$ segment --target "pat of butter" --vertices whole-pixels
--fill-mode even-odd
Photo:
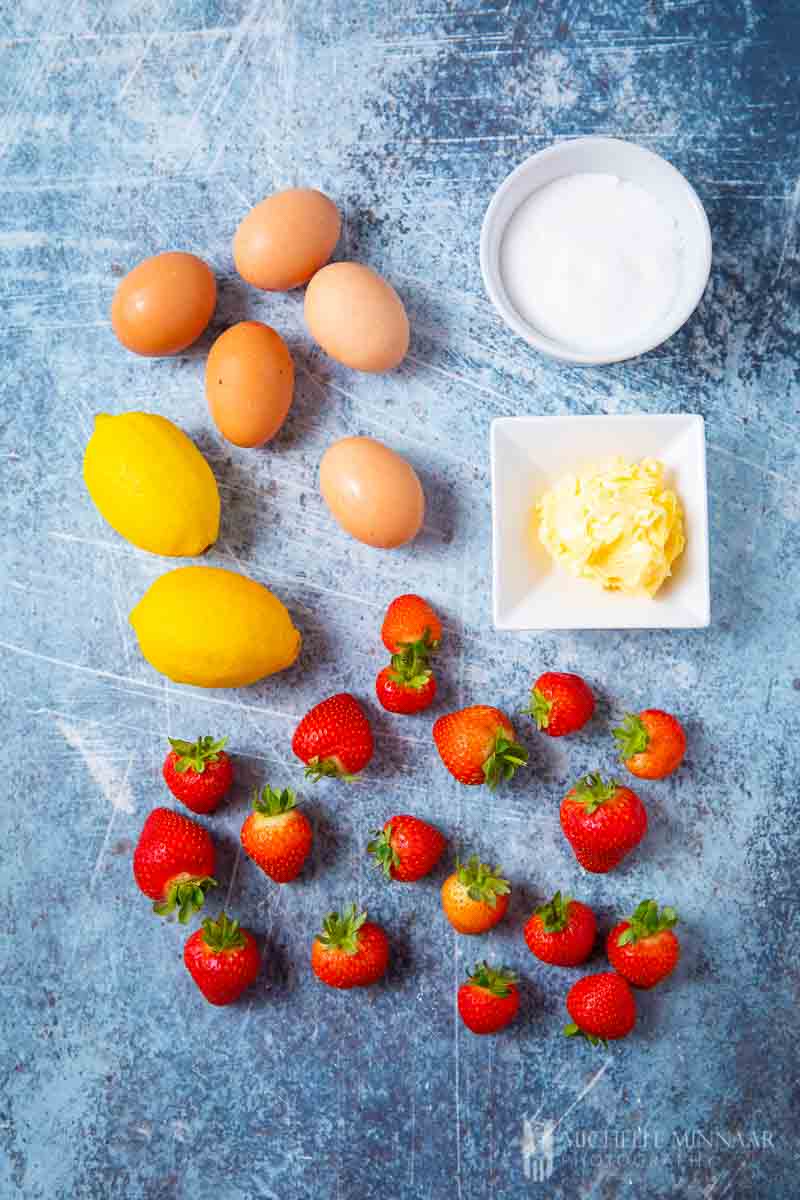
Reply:
[[[665,486],[663,463],[649,457],[632,463],[619,456],[607,463],[582,469],[579,473],[564,476],[539,501],[534,512],[540,540],[554,560],[577,577],[593,581],[605,589],[636,596],[655,596],[685,545],[682,508],[675,492]]]

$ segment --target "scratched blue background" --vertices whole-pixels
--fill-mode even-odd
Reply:
[[[538,3],[195,0],[0,3],[0,240],[3,520],[0,644],[3,711],[1,1196],[41,1200],[189,1200],[572,1197],[788,1197],[796,1174],[797,734],[800,703],[798,433],[799,18],[796,0],[542,0]],[[714,623],[708,632],[498,636],[490,627],[488,425],[498,414],[700,411],[708,423]],[[640,361],[597,370],[558,365],[541,358],[503,327],[483,295],[477,253],[480,220],[495,185],[530,151],[583,132],[623,135],[666,154],[697,186],[713,226],[715,268],[701,309],[670,343]],[[209,559],[269,582],[289,606],[306,639],[297,668],[238,693],[167,686],[140,658],[126,613],[167,562],[136,551],[103,524],[81,487],[80,462],[95,411],[156,410],[178,421],[208,454],[223,494],[222,534]],[[252,783],[301,784],[288,744],[297,717],[321,696],[344,687],[368,699],[382,657],[377,630],[386,601],[408,587],[427,594],[447,618],[440,709],[485,700],[517,711],[541,668],[579,669],[603,698],[593,727],[567,744],[544,744],[524,728],[534,768],[496,798],[456,785],[437,763],[426,717],[403,721],[371,707],[379,751],[361,785],[303,788],[317,833],[312,862],[299,882],[279,890],[236,850]],[[131,880],[131,851],[147,811],[167,798],[158,773],[167,735],[230,734],[240,772],[233,800],[207,823],[218,837],[222,902],[261,937],[268,963],[256,988],[229,1011],[204,1006],[181,963],[182,929],[155,921]],[[266,192],[294,183],[323,187],[346,217],[338,257],[354,256],[386,273],[407,301],[414,337],[403,367],[386,377],[359,376],[325,359],[304,333],[301,293],[263,297],[235,277],[229,248],[235,223]],[[525,951],[520,929],[535,901],[561,885],[596,905],[605,926],[651,893],[681,910],[684,958],[659,993],[641,997],[637,1033],[607,1054],[560,1038],[564,992],[577,973],[542,968]],[[652,818],[649,838],[623,869],[606,878],[582,877],[558,831],[557,800],[579,771],[612,765],[607,722],[624,707],[651,704],[677,710],[690,731],[688,762],[673,780],[641,789]],[[410,810],[438,822],[456,849],[500,860],[516,886],[509,920],[480,942],[455,937],[441,915],[436,892],[447,867],[415,888],[386,887],[363,855],[367,834],[393,812]],[[411,548],[383,555],[350,541],[334,526],[317,493],[317,462],[331,440],[358,432],[380,437],[415,463],[429,496],[428,525]],[[246,315],[273,323],[289,341],[299,369],[294,405],[280,437],[262,452],[223,445],[206,416],[203,357],[215,333]],[[212,329],[195,349],[169,361],[138,360],[115,343],[107,315],[116,280],[141,257],[170,247],[194,250],[215,266],[221,294]],[[316,983],[306,961],[322,913],[354,898],[388,927],[394,950],[389,978],[366,994],[337,994]],[[518,966],[525,982],[522,1020],[502,1037],[476,1040],[458,1024],[453,995],[466,966],[485,953]],[[530,1141],[546,1126],[553,1132],[553,1164]]]

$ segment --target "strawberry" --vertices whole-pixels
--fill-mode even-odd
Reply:
[[[295,731],[292,742],[292,750],[306,765],[306,776],[314,781],[328,776],[350,781],[369,763],[373,753],[373,737],[367,717],[354,697],[348,693],[338,693],[317,704],[301,720]]]
[[[588,958],[594,945],[596,934],[596,919],[590,907],[558,891],[549,902],[536,910],[525,925],[524,932],[525,941],[532,954],[542,962],[567,967],[580,965]]]
[[[619,975],[611,971],[586,976],[576,982],[570,989],[566,998],[566,1007],[573,1022],[563,1027],[565,1036],[583,1036],[593,1045],[606,1045],[607,1041],[625,1038],[634,1027],[636,1019],[636,1003],[628,983]]]
[[[385,823],[382,830],[376,831],[367,847],[386,877],[404,882],[416,881],[429,873],[440,859],[446,845],[446,839],[435,827],[411,815],[396,815]]]
[[[426,710],[432,704],[436,694],[436,680],[430,669],[421,670],[409,677],[393,666],[387,666],[380,671],[376,679],[376,695],[383,708],[391,712],[408,715]]]
[[[606,943],[609,960],[614,969],[634,986],[646,989],[653,987],[673,971],[680,957],[680,943],[671,928],[679,921],[675,910],[669,906],[659,910],[655,899],[641,901],[630,918],[618,924],[610,933]]]
[[[238,920],[230,920],[223,912],[216,922],[207,917],[202,923],[202,927],[190,936],[184,947],[184,962],[196,984],[208,1002],[222,1007],[233,1002],[256,980],[260,967],[260,956],[256,941],[249,929],[240,928]]]
[[[497,1032],[511,1023],[518,1013],[520,1002],[516,973],[504,967],[494,968],[484,961],[477,964],[465,983],[460,986],[457,998],[458,1010],[464,1024],[475,1034],[483,1035]]]
[[[294,794],[289,788],[277,793],[267,785],[260,794],[254,788],[253,799],[253,810],[242,825],[240,839],[245,852],[276,883],[288,883],[298,875],[310,851],[313,837],[311,826],[306,815],[297,808]]]
[[[595,773],[582,777],[562,802],[560,810],[561,827],[579,862],[586,870],[595,873],[606,873],[618,865],[623,859],[642,839],[647,829],[647,815],[641,800],[633,791],[612,780],[605,784],[599,774]]]
[[[438,649],[442,635],[441,621],[427,601],[415,594],[405,594],[394,599],[390,604],[385,615],[381,631],[383,643],[392,655],[403,655],[408,649],[414,649],[417,655],[426,659]]]
[[[647,779],[660,779],[670,774],[680,765],[686,750],[686,735],[680,722],[672,715],[658,709],[648,709],[637,714],[626,714],[621,726],[613,730],[625,766],[635,776]]]
[[[575,732],[584,726],[593,715],[595,704],[593,694],[582,678],[576,674],[553,672],[546,672],[539,677],[532,688],[530,707],[522,711],[533,718],[539,730],[552,737],[559,737]]]
[[[502,877],[500,866],[493,870],[473,855],[465,863],[457,862],[457,869],[444,882],[441,889],[442,904],[447,919],[458,932],[466,934],[477,934],[484,933],[501,921],[508,907],[511,888],[509,881]]]
[[[202,826],[178,813],[159,806],[151,812],[144,824],[133,857],[134,878],[141,891],[154,901],[153,910],[159,915],[171,914],[177,907],[180,923],[186,923],[191,915],[202,907],[207,889],[218,884],[214,877],[215,853],[211,835]]]
[[[340,914],[332,911],[325,917],[322,931],[312,944],[311,963],[313,971],[322,982],[334,988],[344,989],[372,985],[386,972],[389,959],[389,942],[381,926],[367,921],[367,912],[357,913],[356,905],[352,904]]]
[[[463,784],[471,785],[487,784],[492,791],[500,780],[510,780],[518,767],[527,763],[528,751],[516,743],[513,726],[501,710],[490,706],[476,705],[439,717],[433,727],[433,737],[442,761],[453,776]]]
[[[214,811],[233,783],[233,768],[229,757],[224,750],[228,738],[216,740],[209,736],[202,736],[195,743],[173,738],[168,739],[172,748],[165,758],[162,771],[167,786],[174,796],[193,812],[201,814]]]

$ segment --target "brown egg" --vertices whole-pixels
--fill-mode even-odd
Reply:
[[[409,343],[409,323],[402,301],[391,285],[369,267],[351,262],[339,262],[326,266],[313,277],[306,291],[304,309],[306,323],[313,337],[331,357],[349,367],[368,372],[383,372],[397,366],[406,354]]]
[[[281,427],[292,401],[294,381],[294,365],[286,344],[274,329],[257,321],[245,321],[228,328],[214,343],[208,357],[206,369],[206,394],[212,418],[223,437],[240,447],[258,447],[270,440]]]
[[[415,537],[423,523],[425,511],[425,497],[418,476],[408,462],[385,445],[368,437],[349,437],[332,444],[325,453],[320,464],[320,484],[322,495],[336,520],[350,535],[360,541],[377,548],[392,549],[407,543]]]
[[[112,302],[111,319],[115,334],[126,348],[144,356],[158,356],[175,354],[193,343],[202,333],[210,321],[216,302],[216,284],[214,275],[206,263],[192,254],[181,252],[165,252],[141,262],[122,279],[117,288]]]
[[[341,217],[334,203],[321,192],[311,189],[288,189],[274,194],[260,202],[246,215],[237,228],[233,242],[233,253],[236,269],[248,283],[265,290],[287,290],[303,285],[329,260],[338,240],[341,227]]]

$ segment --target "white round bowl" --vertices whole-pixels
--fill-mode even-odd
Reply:
[[[711,265],[711,236],[707,215],[694,189],[679,171],[659,155],[637,144],[609,137],[591,136],[560,142],[537,153],[520,164],[500,185],[489,204],[482,226],[480,242],[480,261],[484,284],[491,301],[508,326],[539,351],[561,361],[590,365],[622,361],[645,353],[667,340],[684,324],[699,303],[708,281]],[[680,287],[663,319],[633,340],[621,341],[607,352],[582,351],[548,337],[522,317],[509,300],[500,269],[500,249],[507,225],[520,204],[538,189],[564,176],[589,172],[612,174],[645,188],[674,218],[683,247],[683,266]]]

